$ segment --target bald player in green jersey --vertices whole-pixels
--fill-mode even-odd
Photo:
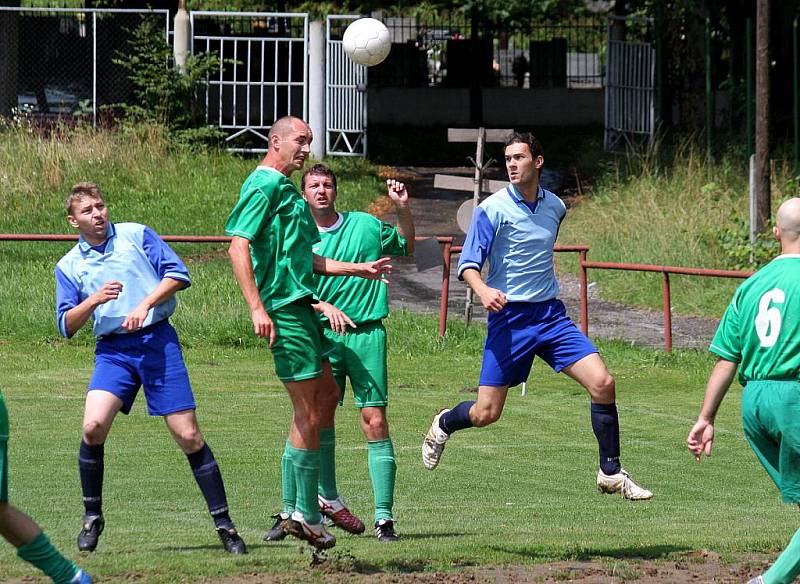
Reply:
[[[703,453],[710,456],[713,444],[715,415],[738,369],[739,382],[745,387],[742,396],[742,418],[745,437],[759,460],[775,483],[786,503],[800,504],[800,366],[800,198],[792,198],[783,203],[778,210],[773,234],[781,243],[781,254],[740,285],[725,313],[710,346],[710,351],[719,357],[708,381],[701,412],[687,439],[687,446],[699,462]],[[751,580],[748,584],[790,584],[800,572],[800,528],[773,565],[763,574]]]
[[[374,529],[379,542],[389,542],[399,539],[394,528],[393,510],[396,463],[386,415],[388,400],[388,380],[386,360],[386,332],[381,320],[389,314],[386,285],[379,281],[317,275],[315,279],[318,297],[323,301],[317,310],[321,313],[325,303],[333,304],[356,324],[354,330],[341,320],[323,315],[324,333],[335,349],[330,356],[331,367],[343,399],[346,381],[349,377],[356,406],[360,409],[362,430],[368,442],[368,464],[374,495]],[[320,242],[314,246],[314,253],[340,261],[367,262],[386,256],[408,255],[413,252],[415,231],[408,193],[403,182],[387,180],[388,196],[396,209],[398,225],[394,227],[364,212],[336,212],[337,188],[335,174],[325,165],[319,164],[307,169],[301,181],[301,189],[319,230]],[[322,509],[335,504],[338,497],[335,476],[335,440],[333,413],[322,422],[321,441],[320,503]]]

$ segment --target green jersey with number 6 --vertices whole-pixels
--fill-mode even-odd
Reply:
[[[361,212],[341,212],[337,221],[329,228],[319,228],[320,243],[313,246],[314,253],[335,260],[351,262],[372,262],[385,255],[407,255],[407,244],[405,239],[396,228],[379,220],[371,215]],[[387,297],[386,283],[376,280],[338,276],[322,276],[314,274],[318,297],[342,310],[358,325],[368,322],[378,321],[387,316],[389,311]]]
[[[713,353],[726,360],[739,363],[739,380],[743,385],[749,380],[777,380],[800,381],[800,254],[784,254],[776,258],[739,286],[720,323],[709,349]]]

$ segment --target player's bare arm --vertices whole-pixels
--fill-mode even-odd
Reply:
[[[99,290],[65,313],[65,325],[68,338],[72,337],[76,332],[82,328],[89,319],[96,308],[101,305],[118,298],[123,288],[122,282],[111,280],[104,283]]]
[[[503,309],[507,301],[505,294],[501,291],[486,285],[477,269],[470,268],[463,271],[462,277],[472,289],[479,297],[484,308],[491,312],[498,312]]]
[[[315,273],[323,275],[334,276],[354,276],[374,280],[382,279],[386,275],[390,274],[392,270],[391,258],[386,257],[370,262],[355,263],[351,262],[343,262],[313,254],[313,269]]]
[[[345,334],[348,327],[356,329],[356,325],[345,313],[333,305],[324,301],[320,301],[312,305],[315,312],[323,315],[328,318],[332,330],[338,334]]]
[[[126,317],[121,326],[125,329],[132,332],[140,329],[146,319],[149,312],[152,308],[161,304],[173,297],[176,292],[187,287],[189,282],[168,277],[161,280],[158,286]]]
[[[415,229],[410,204],[410,200],[406,186],[403,182],[392,179],[387,179],[387,186],[388,195],[395,207],[398,219],[397,229],[401,236],[405,237],[407,244],[407,249],[409,254],[413,253],[415,241]]]
[[[708,380],[702,408],[697,421],[692,428],[687,439],[687,446],[694,456],[699,463],[702,453],[710,457],[713,445],[714,431],[713,423],[718,409],[733,380],[739,364],[721,358],[715,366]]]
[[[228,254],[231,261],[233,272],[242,292],[244,298],[250,309],[255,334],[262,338],[269,339],[269,346],[272,347],[276,338],[275,328],[263,305],[255,283],[255,279],[250,251],[250,242],[245,238],[234,236],[229,247]]]

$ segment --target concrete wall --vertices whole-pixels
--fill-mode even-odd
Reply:
[[[549,88],[544,89],[484,88],[483,93],[483,117],[485,127],[602,125],[604,121],[604,94],[602,88],[590,89]],[[370,124],[421,126],[430,125],[469,126],[469,88],[368,88],[368,120]]]

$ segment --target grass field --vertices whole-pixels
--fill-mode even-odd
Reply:
[[[502,420],[491,428],[462,432],[449,443],[440,468],[432,473],[423,469],[419,456],[420,440],[434,412],[468,397],[478,373],[481,330],[452,323],[448,342],[436,341],[434,317],[398,313],[389,318],[391,403],[390,421],[399,463],[395,513],[403,542],[379,546],[372,536],[340,536],[328,569],[390,572],[452,570],[459,566],[525,564],[577,558],[610,558],[623,563],[641,558],[664,559],[692,550],[710,549],[732,558],[744,552],[770,552],[780,549],[796,527],[796,510],[781,504],[776,491],[744,442],[738,417],[739,390],[732,390],[718,417],[718,443],[712,460],[694,464],[683,443],[696,414],[710,361],[703,353],[681,352],[671,355],[614,344],[600,345],[618,380],[624,465],[657,495],[651,502],[633,503],[594,491],[597,452],[589,421],[587,397],[575,383],[536,364],[526,399],[513,389]],[[105,532],[97,552],[79,560],[103,581],[186,582],[229,575],[307,570],[309,560],[292,540],[270,545],[260,540],[280,502],[278,464],[290,415],[289,402],[274,374],[268,352],[261,347],[224,347],[207,343],[194,345],[185,351],[198,402],[200,423],[223,468],[233,515],[251,549],[246,557],[231,557],[222,553],[187,465],[160,420],[149,418],[140,402],[128,418],[119,418],[106,445]],[[74,540],[82,511],[76,461],[84,389],[91,371],[92,351],[85,343],[10,341],[0,344],[4,391],[11,414],[11,500],[34,516],[63,550],[76,557]],[[365,446],[350,399],[337,415],[339,485],[354,511],[370,521],[372,507]],[[10,546],[0,546],[0,581],[36,575],[32,569],[15,558]]]

